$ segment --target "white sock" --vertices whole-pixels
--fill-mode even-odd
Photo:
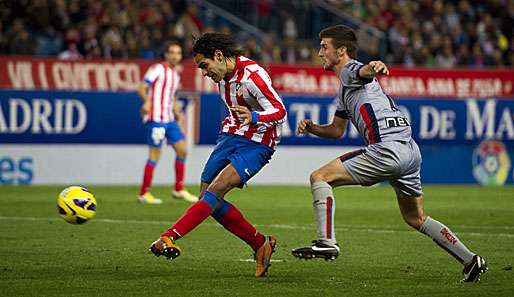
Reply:
[[[457,237],[449,228],[436,220],[429,217],[428,216],[421,226],[419,231],[425,234],[431,238],[441,247],[463,264],[467,264],[471,262],[474,255]]]
[[[337,243],[335,236],[334,224],[335,202],[332,188],[327,182],[316,182],[312,184],[311,189],[313,197],[313,204],[314,212],[317,228],[317,235],[318,239],[330,245]]]

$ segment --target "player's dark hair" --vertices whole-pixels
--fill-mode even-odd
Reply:
[[[182,50],[182,45],[179,41],[175,40],[170,40],[166,42],[165,43],[163,48],[163,52],[166,53],[171,46],[177,46],[181,48]]]
[[[322,30],[319,34],[319,39],[326,38],[331,38],[333,46],[337,49],[341,47],[345,47],[348,54],[351,58],[355,58],[357,51],[357,39],[355,34],[353,30],[347,26],[341,25],[337,25],[329,27]]]
[[[225,57],[234,57],[242,54],[242,51],[232,37],[226,34],[218,33],[205,33],[194,41],[193,48],[193,55],[202,54],[204,57],[212,59],[216,50],[220,50]]]

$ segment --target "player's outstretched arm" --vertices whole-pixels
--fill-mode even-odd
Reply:
[[[386,65],[381,61],[372,61],[365,65],[359,69],[359,75],[360,77],[369,79],[373,78],[378,75],[389,75],[389,71]]]
[[[324,125],[320,125],[313,123],[310,119],[306,119],[299,122],[297,128],[297,134],[305,134],[309,133],[323,138],[327,138],[338,139],[342,137],[346,128],[347,124],[347,120],[339,117],[335,116],[332,123]]]

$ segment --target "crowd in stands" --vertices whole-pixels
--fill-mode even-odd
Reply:
[[[449,68],[458,67],[487,67],[514,66],[514,0],[496,0],[478,1],[462,0],[458,1],[426,0],[413,1],[409,0],[363,0],[341,1],[330,0],[335,6],[365,23],[381,30],[387,33],[388,52],[392,63],[409,66],[414,65]]]
[[[61,59],[132,58],[159,59],[165,40],[179,40],[183,43],[185,56],[190,58],[193,38],[203,32],[219,32],[230,33],[237,30],[224,23],[211,24],[195,1],[175,0],[20,0],[16,1],[0,1],[0,54],[48,56],[56,56]],[[424,0],[325,0],[335,9],[383,32],[383,37],[376,51],[371,50],[371,55],[396,65],[451,68],[456,67],[514,67],[514,0],[460,1]],[[265,32],[263,39],[247,34],[242,42],[248,56],[266,64],[272,62],[292,64],[317,64],[318,27],[312,24],[324,16],[318,12],[318,1],[298,0],[220,0],[211,2],[223,8],[232,7],[234,14]]]

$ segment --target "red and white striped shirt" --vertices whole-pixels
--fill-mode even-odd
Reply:
[[[219,86],[221,98],[229,109],[229,114],[222,123],[221,131],[224,132],[242,136],[275,149],[280,140],[281,134],[281,125],[286,119],[286,109],[280,97],[274,89],[270,78],[267,72],[255,62],[243,56],[237,56],[234,70],[227,77],[231,78],[220,81]],[[245,106],[251,111],[257,113],[257,122],[246,126],[241,126],[242,121],[235,112],[230,111],[231,106]]]
[[[165,122],[171,122],[175,120],[173,112],[173,99],[180,83],[180,77],[176,69],[171,67],[165,63],[159,63],[151,66],[147,71],[144,77],[145,82],[150,85],[150,91],[149,95],[151,102],[150,113],[144,117],[144,121]]]

